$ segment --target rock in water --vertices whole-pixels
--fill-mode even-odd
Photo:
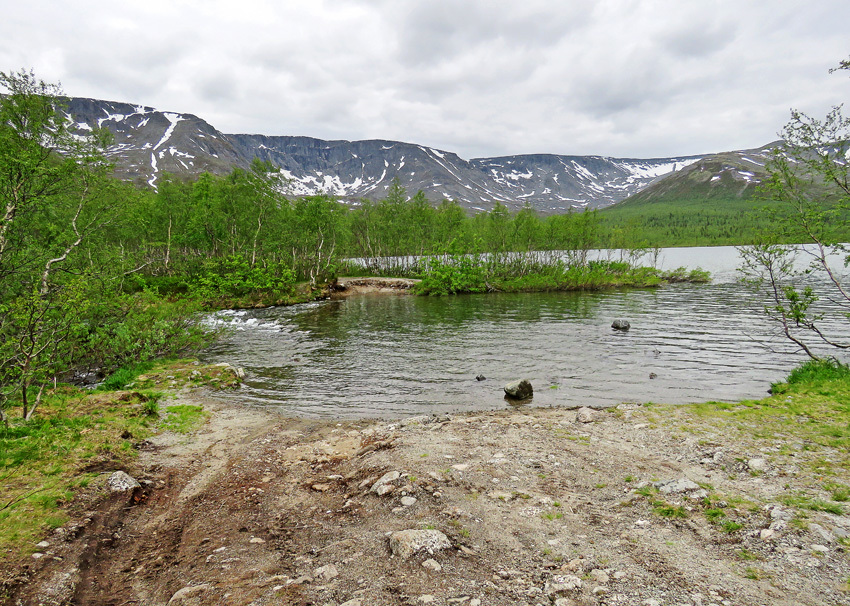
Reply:
[[[513,381],[504,386],[504,390],[507,396],[513,399],[524,400],[532,397],[533,393],[533,389],[531,383],[525,379]]]
[[[617,319],[612,323],[611,327],[616,330],[627,331],[630,329],[630,323],[626,320],[621,319]]]

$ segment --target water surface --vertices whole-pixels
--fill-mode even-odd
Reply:
[[[248,375],[243,387],[231,397],[281,409],[290,414],[314,417],[398,416],[450,411],[505,408],[503,384],[516,378],[530,378],[535,389],[534,406],[616,405],[622,401],[683,403],[710,400],[733,401],[764,396],[771,382],[779,380],[804,358],[790,354],[787,343],[763,316],[761,299],[736,283],[737,254],[732,247],[693,249],[666,249],[658,260],[665,268],[702,266],[715,274],[712,285],[677,284],[655,289],[627,289],[588,293],[544,293],[422,297],[375,295],[264,310],[221,312],[216,320],[231,324],[235,330],[208,350],[204,358],[244,367]],[[611,322],[618,318],[628,319],[632,327],[627,333],[611,330]]]

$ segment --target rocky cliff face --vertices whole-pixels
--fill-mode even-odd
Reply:
[[[379,140],[355,141],[326,141],[307,137],[224,134],[195,115],[159,111],[149,107],[90,99],[71,98],[67,112],[81,132],[101,125],[114,133],[115,140],[109,152],[119,176],[154,187],[164,172],[180,175],[196,175],[203,172],[226,173],[236,166],[246,168],[255,157],[273,162],[287,176],[290,195],[326,193],[351,201],[382,198],[395,177],[412,194],[421,189],[430,200],[455,199],[470,210],[487,210],[498,202],[515,209],[527,204],[544,214],[563,212],[573,208],[599,208],[621,201],[651,184],[702,159],[698,156],[652,159],[623,159],[595,156],[574,156],[539,154],[465,160],[453,153],[410,143]]]

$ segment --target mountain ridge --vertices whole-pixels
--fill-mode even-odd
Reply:
[[[551,154],[523,154],[465,160],[453,152],[412,143],[379,139],[363,140],[326,140],[300,135],[225,134],[194,114],[164,111],[143,105],[76,97],[67,98],[67,116],[79,133],[101,126],[111,131],[115,140],[107,151],[119,177],[155,188],[163,172],[190,177],[206,172],[224,174],[236,167],[247,168],[255,157],[278,166],[287,181],[288,195],[331,194],[355,206],[362,199],[382,199],[395,178],[411,193],[421,190],[429,200],[454,199],[470,211],[490,210],[497,202],[515,210],[527,204],[543,214],[563,213],[572,209],[601,208],[620,202],[670,175],[714,155],[710,154],[647,159]]]

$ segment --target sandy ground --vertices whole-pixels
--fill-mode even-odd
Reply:
[[[774,456],[779,443],[733,440],[707,421],[682,432],[680,419],[659,419],[656,412],[634,404],[601,411],[517,407],[504,411],[386,421],[332,423],[289,419],[256,409],[224,404],[203,392],[181,392],[172,403],[202,403],[212,417],[194,436],[163,434],[143,445],[137,464],[127,471],[143,484],[133,491],[110,493],[106,487],[70,523],[47,538],[42,557],[32,560],[13,604],[179,605],[202,604],[252,605],[275,604],[354,606],[409,604],[506,605],[805,605],[850,604],[846,585],[850,568],[841,538],[850,535],[850,518],[821,512],[801,512],[776,504],[777,494],[807,480],[804,450],[794,458]]]

